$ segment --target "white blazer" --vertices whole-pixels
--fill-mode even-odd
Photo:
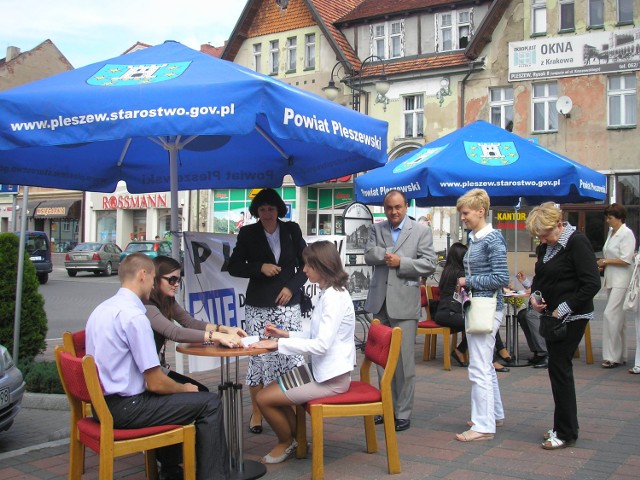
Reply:
[[[315,380],[320,383],[353,370],[356,364],[356,354],[354,338],[355,328],[355,316],[352,298],[347,290],[339,291],[331,287],[322,291],[313,311],[311,318],[309,331],[299,332],[292,331],[289,338],[281,338],[278,342],[278,352],[288,355],[301,354],[309,354],[311,358],[312,372]]]
[[[608,236],[603,248],[604,259],[614,259],[618,258],[623,260],[628,264],[624,266],[616,265],[607,265],[604,269],[604,277],[603,288],[627,288],[629,284],[633,270],[633,264],[635,244],[635,237],[631,229],[623,223],[618,230],[615,235],[612,235],[613,228],[609,229]]]

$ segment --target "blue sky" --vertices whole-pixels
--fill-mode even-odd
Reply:
[[[7,46],[15,46],[24,51],[32,49],[47,39],[51,40],[72,64],[76,68],[119,55],[138,41],[154,45],[169,40],[175,40],[197,50],[201,44],[208,43],[218,47],[229,37],[245,5],[246,0],[127,0],[109,0],[105,1],[87,0],[0,0],[3,23],[0,33],[0,58],[4,58]]]

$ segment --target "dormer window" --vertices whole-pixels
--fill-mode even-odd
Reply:
[[[404,56],[404,20],[389,21],[370,26],[371,40],[371,54],[383,59],[399,58]]]
[[[472,24],[473,14],[472,9],[461,9],[463,10],[447,11],[436,15],[436,30],[438,50],[441,52],[462,49],[466,48],[471,38],[473,26]]]

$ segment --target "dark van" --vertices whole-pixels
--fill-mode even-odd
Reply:
[[[53,271],[51,256],[51,248],[49,238],[45,232],[37,231],[28,231],[26,234],[26,255],[29,257],[36,269],[39,282],[41,284],[47,283],[49,274]],[[16,232],[16,235],[20,236],[20,232]]]

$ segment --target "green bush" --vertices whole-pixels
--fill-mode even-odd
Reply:
[[[25,255],[24,264],[20,330],[19,359],[13,360],[32,359],[46,349],[46,336],[48,328],[46,314],[44,308],[44,299],[38,290],[39,284],[35,268],[29,258]],[[15,305],[17,274],[19,237],[12,233],[0,233],[0,283],[2,287],[0,291],[0,341],[12,354],[13,348]]]
[[[34,393],[64,393],[59,377],[55,362],[47,361],[22,361],[18,366],[23,375],[27,391]]]

